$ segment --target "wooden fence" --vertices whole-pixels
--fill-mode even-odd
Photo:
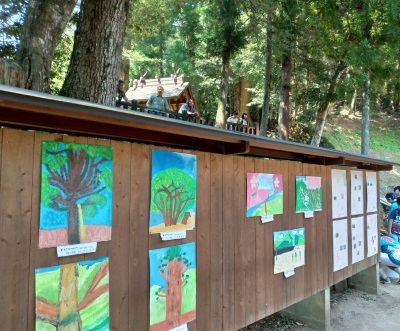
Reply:
[[[35,268],[45,267],[108,256],[110,263],[110,330],[149,330],[149,250],[172,244],[162,242],[159,235],[148,235],[151,156],[151,149],[161,149],[151,145],[2,128],[0,132],[0,211],[0,294],[0,318],[2,330],[35,330]],[[186,151],[197,155],[197,198],[196,229],[187,233],[187,238],[175,241],[180,244],[195,241],[197,246],[197,319],[187,325],[190,330],[237,330],[301,300],[377,263],[377,255],[352,265],[349,249],[349,267],[333,273],[331,198],[331,166],[326,166],[241,156]],[[56,248],[38,249],[41,157],[41,143],[46,140],[112,146],[114,156],[112,241],[98,243],[97,253],[57,258]],[[284,199],[284,214],[275,216],[274,222],[262,224],[259,218],[246,218],[246,175],[250,172],[279,173],[283,175]],[[304,227],[306,236],[305,265],[295,269],[295,275],[286,279],[282,273],[273,275],[273,231]],[[295,175],[322,176],[323,200],[322,211],[315,212],[313,218],[305,219],[302,213],[295,213]]]

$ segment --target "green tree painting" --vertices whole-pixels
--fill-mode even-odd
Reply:
[[[76,331],[91,330],[101,331],[109,330],[109,263],[107,257],[58,266],[36,269],[35,274],[36,312],[36,330],[45,331],[67,331],[72,330]]]
[[[109,240],[111,239],[112,207],[112,151],[110,147],[57,142],[42,142],[42,171],[40,217],[39,244],[40,248]]]
[[[150,219],[150,233],[155,233],[168,232],[180,230],[189,230],[194,228],[195,224],[196,190],[196,156],[194,155],[154,150],[152,153],[152,169]]]
[[[186,244],[163,248],[150,250],[149,254],[150,260],[150,331],[166,331],[184,324],[188,323],[196,318],[196,261],[195,242]]]

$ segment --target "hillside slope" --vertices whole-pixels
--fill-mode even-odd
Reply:
[[[400,163],[400,115],[394,115],[380,114],[371,116],[370,133],[370,155],[375,157]],[[329,116],[325,128],[323,137],[336,149],[356,153],[360,153],[361,149],[361,113],[346,115],[341,114]],[[393,171],[384,171],[380,173],[381,182],[380,183],[380,193],[382,198],[388,192],[393,192],[393,187],[400,184],[400,167],[394,167]]]

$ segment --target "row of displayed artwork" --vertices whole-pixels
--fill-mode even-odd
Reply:
[[[110,147],[57,142],[42,142],[42,172],[39,241],[40,248],[104,241],[111,239],[112,212],[112,151]],[[196,155],[164,151],[152,150],[149,230],[150,234],[194,229],[196,213],[197,164]],[[251,217],[259,216],[264,217],[283,213],[283,180],[281,174],[247,173],[247,193],[246,216]],[[321,177],[309,176],[296,176],[295,183],[296,200],[295,212],[310,212],[322,210],[322,196]],[[331,173],[332,185],[332,219],[347,217],[347,180],[346,171],[333,169]],[[364,213],[364,187],[362,171],[351,170],[351,216]],[[367,212],[377,212],[377,192],[376,173],[366,172]]]
[[[110,329],[109,300],[109,261],[107,257],[95,259],[68,264],[36,269],[35,276],[36,316],[36,330],[58,330],[62,326],[69,330],[90,330],[103,331]],[[190,243],[152,250],[149,251],[150,271],[150,289],[149,293],[150,315],[150,330],[171,330],[196,319],[196,256],[195,243]]]
[[[378,223],[377,214],[371,214],[366,216],[366,219],[362,216],[351,218],[351,238],[349,246],[348,227],[348,220],[344,219],[333,221],[333,271],[335,272],[348,266],[349,262],[348,257],[349,248],[352,253],[352,264],[362,261],[365,257],[364,234],[366,230],[367,244],[367,257],[371,257],[378,253],[378,248],[379,238],[377,225]]]
[[[247,173],[247,207],[246,216],[249,217],[259,216],[264,217],[279,214],[283,214],[283,186],[282,175],[277,174]],[[322,196],[321,177],[309,176],[296,176],[295,181],[295,191],[296,195],[295,212],[310,212],[322,210]],[[332,169],[331,173],[332,201],[332,219],[348,217],[347,200],[347,175],[345,170]],[[351,215],[358,215],[364,213],[364,193],[363,172],[356,170],[350,170],[351,204]],[[366,172],[367,213],[373,212],[377,212],[378,208],[377,203],[377,178],[375,172]]]

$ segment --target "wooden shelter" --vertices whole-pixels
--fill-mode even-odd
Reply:
[[[147,79],[144,85],[138,84],[136,86],[130,87],[126,93],[127,98],[130,100],[137,100],[138,105],[145,105],[147,101],[153,93],[157,93],[157,86],[159,85],[163,86],[164,90],[163,96],[167,98],[171,110],[177,112],[182,104],[186,103],[187,99],[194,99],[191,91],[189,82],[185,82],[180,79],[177,80],[172,77],[163,77],[165,78],[153,79]]]
[[[351,263],[352,251],[348,252],[349,264],[338,271],[333,270],[333,249],[332,184],[331,176],[333,168],[344,170],[345,177],[350,181],[351,169],[359,169],[364,180],[371,173],[375,175],[379,184],[379,171],[391,170],[394,163],[376,158],[241,133],[144,113],[106,106],[0,85],[0,211],[0,294],[0,321],[3,330],[35,330],[35,269],[60,265],[107,256],[109,260],[109,292],[110,330],[149,330],[149,250],[166,247],[172,243],[162,241],[159,235],[149,233],[151,158],[153,150],[184,152],[197,156],[197,200],[195,229],[187,232],[186,238],[174,241],[180,244],[195,242],[197,254],[197,300],[196,319],[188,323],[188,329],[206,331],[237,330],[243,327],[323,291],[329,291],[329,287],[362,271],[377,266],[378,255],[367,256],[367,247],[364,248],[365,258],[356,263]],[[43,141],[71,142],[111,147],[113,152],[112,237],[110,241],[99,242],[95,253],[58,258],[55,248],[39,249],[38,245],[41,175],[41,147]],[[284,191],[283,214],[276,215],[273,222],[261,223],[259,217],[246,217],[246,173],[281,173]],[[307,241],[305,248],[305,265],[296,268],[295,274],[286,279],[282,273],[273,274],[274,255],[273,240],[274,232],[301,227],[305,229]],[[298,175],[316,176],[321,177],[323,199],[321,209],[310,219],[295,211],[295,180]],[[348,216],[341,218],[348,221],[348,243],[351,243],[351,204],[348,198]],[[365,217],[378,214],[367,211],[366,202],[359,216]],[[351,188],[349,184],[346,189],[349,196]],[[361,199],[368,200],[365,193]]]

